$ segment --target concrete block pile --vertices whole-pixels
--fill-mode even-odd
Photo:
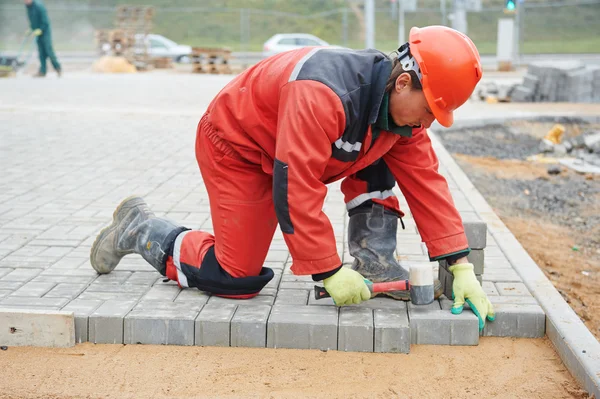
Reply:
[[[529,65],[527,73],[524,77],[522,84],[516,86],[511,94],[511,101],[518,102],[570,102],[593,103],[600,102],[600,66],[589,66],[577,61],[557,61],[552,63],[546,62],[533,63]]]

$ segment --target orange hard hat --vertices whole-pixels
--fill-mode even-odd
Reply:
[[[465,35],[453,29],[443,26],[429,26],[422,28],[414,27],[410,30],[409,41],[410,52],[417,62],[422,76],[421,81],[425,97],[435,117],[442,126],[450,127],[454,122],[453,111],[466,102],[473,92],[482,75],[482,69],[479,53],[473,42]]]

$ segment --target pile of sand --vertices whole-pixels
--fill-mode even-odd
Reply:
[[[136,69],[134,65],[129,62],[128,60],[123,57],[117,56],[103,56],[94,63],[92,67],[92,72],[103,73],[136,73]]]

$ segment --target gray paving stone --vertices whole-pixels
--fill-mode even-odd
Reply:
[[[73,299],[80,295],[86,287],[86,284],[76,284],[64,283],[60,283],[55,286],[48,292],[43,297],[61,297],[66,298]]]
[[[537,305],[523,305],[504,303],[494,303],[495,319],[493,322],[486,322],[483,332],[484,336],[514,337],[533,338],[543,337],[545,334],[545,315],[541,307]]]
[[[483,277],[483,281],[500,282],[519,282],[523,281],[513,269],[491,269],[484,272]]]
[[[274,306],[268,320],[267,341],[268,348],[319,349],[325,350],[338,348],[338,309],[335,307],[329,307],[325,308],[321,307],[286,305]]]
[[[85,289],[85,292],[96,292],[115,293],[142,294],[147,292],[151,289],[149,287],[137,285],[130,285],[122,284],[124,285],[115,284],[111,284],[97,283],[96,281]]]
[[[69,302],[69,298],[50,298],[22,297],[8,296],[0,301],[0,307],[20,308],[41,309],[54,309],[58,310],[60,309]]]
[[[479,341],[479,328],[478,319],[472,312],[464,311],[459,315],[453,315],[449,310],[441,310],[438,302],[438,309],[434,309],[434,306],[409,306],[408,311],[409,315],[411,334],[411,343],[416,344],[445,345],[477,345]]]
[[[0,268],[0,280],[6,275],[12,272],[15,269],[9,268]]]
[[[164,303],[148,304],[140,303],[131,310],[124,318],[124,331],[123,342],[126,344],[155,344],[194,345],[194,322],[199,313],[199,307],[194,307],[188,303]]]
[[[85,291],[78,295],[76,299],[85,300],[98,300],[107,301],[111,300],[120,301],[131,301],[138,302],[144,293],[131,293],[97,292],[91,292]]]
[[[5,297],[12,293],[14,291],[8,290],[0,290],[0,299]]]
[[[231,304],[207,304],[201,311],[195,321],[195,345],[204,346],[230,346],[230,330],[231,320],[237,308],[237,305]]]
[[[277,290],[282,277],[280,274],[275,274],[273,278],[270,281],[264,288],[267,289],[273,289]]]
[[[282,281],[279,286],[279,289],[290,289],[309,290],[313,290],[315,285],[320,285],[313,282],[288,282]]]
[[[388,297],[378,296],[379,297],[372,298],[359,304],[355,305],[350,305],[347,307],[352,307],[374,309],[394,309],[399,310],[406,309],[407,305],[405,301],[396,300]]]
[[[15,291],[11,296],[28,297],[35,297],[39,298],[43,296],[54,287],[57,283],[28,282]]]
[[[500,304],[507,304],[528,305],[537,305],[538,303],[536,299],[532,296],[490,296],[489,299],[493,305]]]
[[[147,290],[147,287],[141,286],[135,286],[131,285],[130,287],[141,288],[145,289],[143,296],[141,300],[144,301],[158,302],[156,301],[170,302],[174,301],[177,296],[181,293],[182,289],[175,285],[160,284],[162,285],[156,285]]]
[[[232,347],[265,347],[267,335],[267,321],[272,307],[268,305],[249,305],[247,306],[238,306],[231,321],[230,339]],[[210,305],[210,300],[208,304]]]
[[[206,304],[210,297],[210,294],[199,290],[195,288],[185,288],[187,289],[182,289],[178,296],[175,299],[175,303],[189,302],[202,305]]]
[[[374,352],[380,352],[409,353],[411,341],[410,329],[408,316],[406,309],[374,309]]]
[[[148,286],[153,286],[158,280],[162,278],[161,274],[154,272],[134,272],[123,284],[139,285]]]
[[[124,343],[123,339],[124,325],[124,318],[136,304],[136,301],[107,300],[89,316],[89,328],[88,326],[89,341],[93,343],[118,344]]]
[[[314,291],[309,291],[308,300],[308,305],[313,306],[336,306],[332,298],[330,297],[317,300],[314,295]]]
[[[25,269],[17,268],[0,279],[3,282],[26,282],[32,279],[41,273],[43,269],[34,268],[36,269]]]
[[[308,301],[308,297],[311,292],[307,290],[285,289],[280,289],[276,297],[275,302],[275,306],[282,305],[307,305]]]
[[[240,299],[226,298],[215,296],[211,296],[208,301],[209,304],[232,304],[240,306],[271,305],[275,302],[275,298],[271,296],[258,296],[248,299]]]
[[[113,271],[113,272],[106,274],[99,275],[95,281],[95,283],[102,284],[121,284],[127,280],[131,276],[132,272],[128,271]]]
[[[351,307],[341,307],[339,311],[338,350],[343,351],[374,352],[374,318],[372,309]]]
[[[474,212],[462,212],[461,215],[467,238],[469,247],[472,249],[481,249],[486,248],[487,230],[487,224],[480,219]]]
[[[24,284],[23,282],[11,281],[0,281],[0,290],[8,290],[12,291],[16,290]]]
[[[275,297],[277,294],[277,288],[267,288],[265,287],[260,291],[258,295],[261,296],[268,296]]]
[[[488,281],[484,281],[482,284],[482,288],[483,288],[486,295],[490,296],[499,295],[498,291],[493,283]]]
[[[475,249],[471,251],[467,257],[468,261],[473,264],[474,268],[475,275],[480,275],[484,273],[484,251]],[[448,269],[447,262],[443,260],[439,262],[440,267],[444,267],[446,270]]]
[[[529,291],[523,283],[507,283],[497,282],[495,285],[500,295],[507,296],[529,296],[531,295]]]
[[[75,335],[76,343],[88,342],[89,337],[88,334],[88,324],[89,316],[104,302],[100,300],[80,300],[76,299],[68,303],[62,310],[67,311],[71,311],[74,313],[75,321]]]

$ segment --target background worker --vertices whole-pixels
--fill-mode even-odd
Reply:
[[[375,50],[306,48],[277,55],[260,62],[231,81],[210,104],[197,129],[196,156],[209,196],[214,234],[190,229],[154,215],[140,197],[129,197],[116,208],[112,224],[100,232],[91,250],[91,264],[99,273],[111,272],[126,253],[139,253],[160,272],[183,287],[195,287],[222,297],[252,298],[273,278],[273,270],[262,267],[278,223],[293,259],[292,273],[311,276],[322,283],[337,305],[359,303],[371,297],[364,278],[377,282],[409,278],[407,272],[395,259],[397,220],[404,215],[391,190],[397,182],[407,201],[431,260],[447,259],[454,277],[455,300],[452,313],[460,313],[466,299],[480,319],[480,328],[494,317],[493,309],[466,258],[469,250],[461,219],[453,203],[446,180],[438,172],[438,161],[426,131],[435,119],[448,128],[453,122],[453,112],[470,97],[483,72],[476,47],[468,37],[450,28],[435,26],[411,29],[409,42],[402,46],[393,59]],[[331,224],[322,210],[328,184],[340,179],[349,216],[349,251],[356,259],[351,269],[341,265]],[[409,293],[399,291],[395,296],[403,300]]]
[[[40,68],[35,77],[45,77],[47,70],[46,62],[49,57],[53,67],[60,78],[62,71],[61,66],[57,59],[52,46],[52,40],[50,23],[46,8],[41,0],[23,0],[26,6],[28,18],[30,23],[31,33],[36,37],[40,62]]]

